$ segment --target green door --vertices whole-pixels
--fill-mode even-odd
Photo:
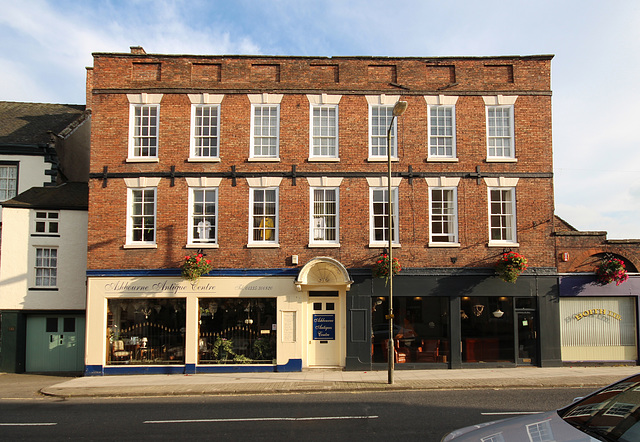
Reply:
[[[26,372],[80,372],[84,370],[84,317],[78,316],[62,316],[52,315],[50,316],[31,316],[27,317],[26,356]]]

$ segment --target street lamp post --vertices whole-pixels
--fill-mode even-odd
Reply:
[[[391,145],[391,132],[395,118],[401,116],[407,108],[408,103],[405,101],[399,101],[394,105],[392,118],[389,126],[387,132],[388,176],[387,175],[388,193],[388,252],[389,258],[388,262],[389,312],[388,316],[389,324],[388,357],[388,384],[394,384],[394,361],[395,357],[394,335],[393,322],[394,318],[393,307],[393,252],[392,207],[392,181],[391,166],[392,162]],[[395,135],[397,144],[397,132]]]

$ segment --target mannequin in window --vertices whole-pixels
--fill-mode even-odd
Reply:
[[[314,240],[320,240],[322,241],[326,239],[325,236],[325,221],[324,217],[315,217],[314,220]]]
[[[260,227],[259,238],[260,240],[264,240],[268,241],[272,240],[274,236],[274,231],[275,223],[273,217],[264,217],[261,221],[259,227]]]
[[[209,240],[210,238],[211,224],[209,221],[205,220],[201,220],[197,225],[197,230],[198,238],[196,239],[205,240]]]

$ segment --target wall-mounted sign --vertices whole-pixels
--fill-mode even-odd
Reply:
[[[313,340],[335,340],[335,314],[313,314]]]
[[[621,315],[612,311],[605,309],[601,309],[590,309],[573,315],[576,320],[580,320],[588,316],[597,315],[601,315],[613,318],[617,320],[621,320]]]

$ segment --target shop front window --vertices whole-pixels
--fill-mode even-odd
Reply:
[[[198,363],[203,364],[272,364],[276,356],[276,298],[244,298],[240,299],[220,298],[203,298],[199,300],[200,314],[200,325],[198,349]]]
[[[109,299],[108,304],[108,351],[107,364],[111,365],[130,364],[153,365],[184,364],[185,344],[185,299]]]
[[[448,362],[450,357],[449,314],[449,299],[444,297],[394,297],[394,333],[395,363],[425,363]],[[385,317],[388,313],[388,297],[374,297],[372,301],[372,362],[388,362],[389,323]]]
[[[512,299],[505,297],[463,297],[461,303],[461,312],[462,362],[515,362],[514,347],[514,324]]]

